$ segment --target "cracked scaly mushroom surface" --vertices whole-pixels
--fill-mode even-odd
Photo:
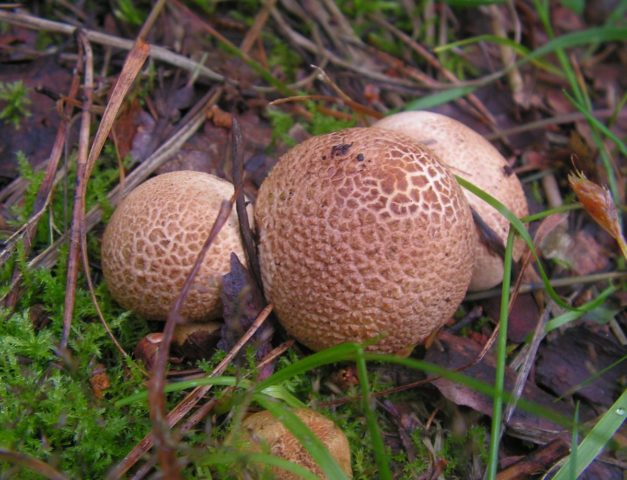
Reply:
[[[265,291],[286,331],[314,351],[347,341],[361,341],[381,337],[371,350],[405,354],[451,317],[465,294],[473,266],[473,225],[470,211],[461,189],[450,173],[425,149],[405,135],[378,129],[355,128],[311,138],[284,154],[260,188],[255,213],[260,239],[260,261]]]
[[[377,121],[373,126],[403,133],[432,150],[436,155],[453,173],[462,177],[493,196],[520,218],[528,214],[527,202],[521,183],[505,159],[493,145],[476,132],[455,119],[436,113],[424,111],[413,111],[394,114]],[[475,230],[476,243],[475,252],[475,265],[469,290],[482,290],[491,288],[501,283],[503,275],[503,259],[481,241],[479,231]],[[509,221],[491,206],[470,192],[464,190],[467,200],[487,225],[493,230],[504,246],[509,230]],[[518,260],[523,253],[524,243],[517,241],[514,250],[514,260]]]
[[[121,202],[109,221],[102,240],[102,267],[106,282],[111,294],[122,306],[150,319],[165,320],[172,303],[180,291],[212,227],[223,200],[230,198],[234,190],[230,183],[213,175],[192,171],[176,171],[155,177],[138,186]],[[222,275],[229,271],[230,252],[235,252],[243,262],[245,258],[237,217],[234,210],[206,255],[182,310],[183,317],[188,321],[205,321],[221,315],[220,291]]]

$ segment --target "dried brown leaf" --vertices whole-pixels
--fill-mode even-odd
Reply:
[[[627,258],[627,245],[623,236],[618,219],[618,215],[616,207],[608,189],[588,180],[582,172],[577,172],[568,174],[568,179],[571,187],[584,208],[600,226],[616,240],[624,257]]]

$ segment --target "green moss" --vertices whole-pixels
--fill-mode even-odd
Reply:
[[[321,135],[337,131],[338,130],[355,126],[356,122],[355,120],[343,120],[330,116],[324,114],[316,110],[315,105],[311,104],[310,103],[309,108],[312,118],[308,130],[313,136]]]
[[[56,354],[61,318],[58,314],[51,315],[51,326],[40,330],[35,329],[29,316],[29,308],[16,313],[0,312],[0,348],[3,352],[0,362],[0,436],[0,447],[27,454],[49,463],[73,478],[101,478],[115,461],[119,461],[149,428],[149,422],[140,405],[123,411],[115,407],[110,399],[129,394],[142,387],[139,379],[130,375],[125,364],[117,359],[114,363],[108,340],[100,324],[78,320],[74,322],[70,353],[59,358]],[[90,388],[90,376],[96,363],[104,362],[111,386],[100,400]],[[40,478],[29,471],[20,471],[18,478]],[[0,470],[8,467],[0,462]]]
[[[28,89],[21,80],[9,83],[0,82],[0,120],[10,123],[15,129],[19,129],[23,119],[31,115],[29,106],[32,102],[28,95]]]

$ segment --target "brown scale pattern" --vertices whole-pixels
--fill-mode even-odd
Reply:
[[[466,293],[473,263],[472,220],[468,206],[456,181],[427,151],[404,135],[375,129],[349,129],[307,140],[285,154],[279,161],[261,187],[256,206],[256,220],[260,235],[260,259],[265,290],[286,330],[308,347],[318,350],[346,341],[358,341],[383,336],[374,349],[386,352],[405,353],[449,319]]]
[[[265,447],[274,455],[301,465],[323,479],[323,472],[308,452],[280,421],[275,418],[267,411],[261,411],[246,417],[242,423],[242,440],[254,451],[260,451]],[[352,472],[350,460],[350,448],[345,435],[330,419],[310,409],[302,408],[293,411],[299,418],[311,431],[326,446],[348,478],[352,478]],[[277,480],[296,480],[302,477],[281,469],[275,468],[273,472]]]
[[[374,126],[404,133],[433,151],[442,162],[456,174],[469,181],[499,200],[519,218],[528,214],[527,202],[520,181],[514,173],[509,171],[508,163],[493,145],[476,132],[458,121],[443,115],[430,112],[404,112],[392,115],[377,122]],[[492,252],[479,239],[479,233],[475,232],[476,239],[475,266],[470,286],[470,290],[480,290],[493,287],[502,281],[503,271],[503,262],[499,255]],[[481,217],[498,235],[504,244],[509,231],[509,222],[500,213],[478,197],[467,191],[463,190],[469,203]],[[516,261],[522,254],[524,243],[520,241],[513,252]]]
[[[108,223],[102,242],[102,268],[109,289],[112,295],[122,306],[150,319],[165,320],[170,307],[180,290],[203,244],[208,236],[223,200],[230,198],[234,190],[230,183],[206,173],[187,171],[177,171],[154,177],[133,190],[120,204]],[[245,262],[236,214],[233,212],[207,254],[182,311],[183,316],[190,321],[203,321],[218,317],[221,312],[219,295],[222,275],[228,272],[230,252],[234,252]]]

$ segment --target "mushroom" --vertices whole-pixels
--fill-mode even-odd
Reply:
[[[414,347],[447,321],[458,307],[466,292],[472,271],[474,242],[471,212],[459,186],[449,171],[436,160],[432,153],[403,134],[372,128],[353,128],[311,138],[296,146],[281,157],[260,188],[255,209],[262,279],[267,296],[286,331],[310,349],[319,350],[344,342],[374,340],[370,350],[408,355]]]
[[[201,323],[188,323],[176,325],[172,340],[173,350],[186,359],[198,359],[209,358],[214,351],[217,344],[221,336],[222,322],[205,322]]]
[[[320,468],[308,452],[280,421],[275,418],[267,411],[260,411],[245,418],[242,423],[241,437],[240,438],[245,449],[253,451],[262,451],[266,449],[272,454],[305,467],[321,478],[325,478]],[[300,408],[293,411],[299,418],[326,447],[349,479],[353,477],[350,460],[350,448],[346,436],[330,419],[308,408]],[[280,480],[295,480],[301,477],[276,467],[272,468],[273,478]]]
[[[145,182],[132,191],[118,206],[107,225],[102,241],[102,267],[105,280],[112,297],[125,308],[149,319],[165,320],[172,304],[182,287],[212,227],[223,200],[230,198],[235,190],[230,183],[210,174],[192,171],[177,171],[157,176]],[[207,321],[219,316],[221,312],[220,292],[222,275],[229,271],[230,252],[235,252],[241,259],[245,258],[236,213],[233,211],[206,255],[181,311],[182,316],[189,322]]]
[[[520,181],[512,171],[507,162],[494,146],[473,130],[456,120],[440,114],[423,111],[413,111],[394,114],[377,121],[372,127],[382,128],[404,133],[433,151],[438,158],[455,173],[495,197],[517,216],[522,217],[528,214],[527,202]],[[481,239],[480,232],[476,230],[475,264],[469,290],[481,290],[493,287],[502,282],[503,272],[503,262],[499,255],[490,249]],[[473,194],[465,190],[468,201],[482,219],[498,236],[504,245],[509,229],[509,221],[488,204]],[[522,254],[524,244],[517,241],[514,251],[514,260],[518,260]]]

